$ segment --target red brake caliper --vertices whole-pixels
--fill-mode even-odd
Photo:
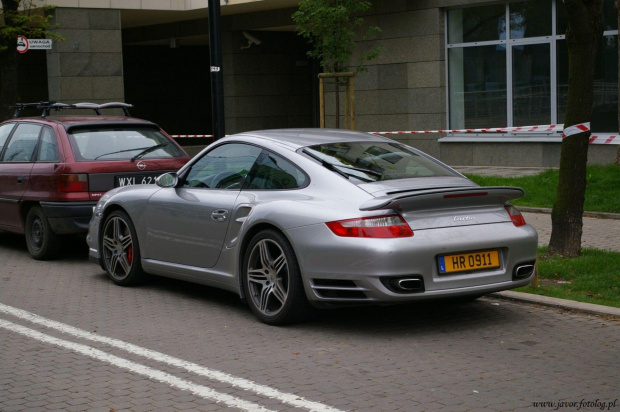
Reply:
[[[127,259],[130,264],[132,263],[133,257],[133,248],[134,247],[130,246],[127,252]]]

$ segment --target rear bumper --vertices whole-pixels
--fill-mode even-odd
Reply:
[[[516,227],[509,222],[503,223],[416,231],[413,237],[396,239],[337,238],[323,225],[309,226],[286,232],[295,248],[308,300],[317,307],[337,304],[390,303],[480,295],[527,285],[532,280],[537,253],[537,234],[531,226]],[[445,274],[439,273],[438,256],[481,250],[497,250],[500,255],[500,267],[483,270]],[[396,289],[393,285],[401,280],[405,282],[405,288]]]
[[[53,231],[58,234],[82,234],[88,232],[89,223],[92,216],[93,209],[97,202],[95,201],[89,201],[87,202],[41,202],[41,206],[48,220]]]

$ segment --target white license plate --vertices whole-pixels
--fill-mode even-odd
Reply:
[[[121,187],[133,185],[144,184],[155,184],[155,180],[158,175],[130,175],[126,176],[115,176],[115,187]]]

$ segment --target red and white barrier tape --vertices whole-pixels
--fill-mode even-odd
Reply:
[[[613,135],[601,136],[591,135],[589,141],[589,143],[594,144],[620,144],[620,136],[618,135]]]
[[[541,125],[539,126],[528,126],[512,127],[492,128],[470,129],[456,129],[434,130],[406,131],[380,132],[371,132],[369,133],[379,135],[408,134],[418,134],[441,133],[493,133],[516,132],[548,132],[563,131],[563,125]]]
[[[215,136],[213,135],[207,135],[201,134],[203,135],[171,135],[171,137],[176,139],[177,138],[211,138]]]
[[[568,127],[563,130],[562,139],[563,139],[569,136],[586,132],[590,131],[590,124],[591,123],[588,122],[584,123],[571,126]]]
[[[523,126],[517,127],[488,128],[472,129],[457,129],[402,131],[368,132],[371,134],[380,135],[424,134],[437,133],[509,133],[513,132],[529,133],[538,132],[546,133],[563,131],[562,138],[590,130],[590,123],[584,123],[568,127],[564,129],[562,124],[556,125]],[[588,143],[597,144],[620,144],[620,135],[604,135],[606,136],[591,135]],[[213,135],[199,134],[193,134],[191,135],[171,135],[174,139],[181,138],[213,138]]]
[[[377,132],[370,132],[371,134],[380,135],[418,134],[443,133],[499,133],[522,132],[522,133],[541,132],[546,133],[563,131],[562,138],[590,130],[590,123],[575,125],[564,129],[562,124],[556,125],[523,126],[517,127],[490,128],[472,129],[455,129],[433,130],[405,131]],[[592,144],[620,144],[620,135],[604,135],[606,136],[591,135],[589,141]]]

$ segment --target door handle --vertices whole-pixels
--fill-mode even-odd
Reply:
[[[211,214],[211,218],[216,221],[223,222],[227,220],[228,219],[229,211],[224,209],[220,209],[213,211]]]

